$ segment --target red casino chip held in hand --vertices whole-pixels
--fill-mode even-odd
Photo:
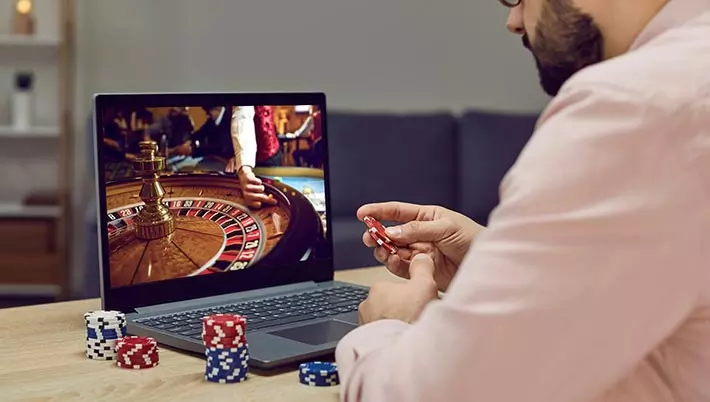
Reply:
[[[365,216],[363,220],[368,228],[368,232],[372,238],[376,241],[379,246],[383,247],[386,251],[392,255],[397,254],[398,250],[394,243],[386,234],[385,230],[386,230],[385,226],[378,221],[374,218],[370,216]]]

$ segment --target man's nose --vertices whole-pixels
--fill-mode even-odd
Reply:
[[[511,33],[521,35],[525,33],[523,19],[522,7],[519,5],[510,9],[509,15],[506,24],[507,28]]]

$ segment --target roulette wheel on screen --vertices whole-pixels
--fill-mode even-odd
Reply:
[[[307,259],[316,247],[324,241],[324,229],[319,215],[305,196],[294,188],[269,178],[261,177],[267,193],[277,200],[276,205],[265,205],[258,209],[247,208],[237,178],[216,173],[163,173],[165,159],[156,155],[155,142],[147,141],[141,144],[141,156],[134,163],[134,169],[139,176],[106,183],[107,220],[110,260],[111,285],[116,287],[183,277],[240,270],[267,264],[288,264]]]

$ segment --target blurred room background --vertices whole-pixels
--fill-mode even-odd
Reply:
[[[536,117],[548,100],[539,87],[534,62],[519,38],[506,30],[507,9],[494,0],[301,0],[295,1],[169,0],[0,0],[0,275],[0,307],[98,295],[91,123],[92,95],[97,92],[320,91],[327,93],[333,208],[336,266],[341,269],[377,264],[359,239],[364,227],[353,218],[356,207],[364,202],[395,199],[424,203],[435,203],[455,208],[484,223],[497,201],[497,185],[531,134]],[[377,168],[358,162],[362,157],[383,162]]]

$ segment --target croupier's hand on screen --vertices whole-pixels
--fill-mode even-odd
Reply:
[[[241,188],[247,205],[251,208],[259,208],[263,205],[275,205],[277,200],[265,192],[265,187],[262,182],[253,172],[251,167],[247,166],[242,166],[238,171],[238,176]],[[224,171],[230,172],[229,168]]]

